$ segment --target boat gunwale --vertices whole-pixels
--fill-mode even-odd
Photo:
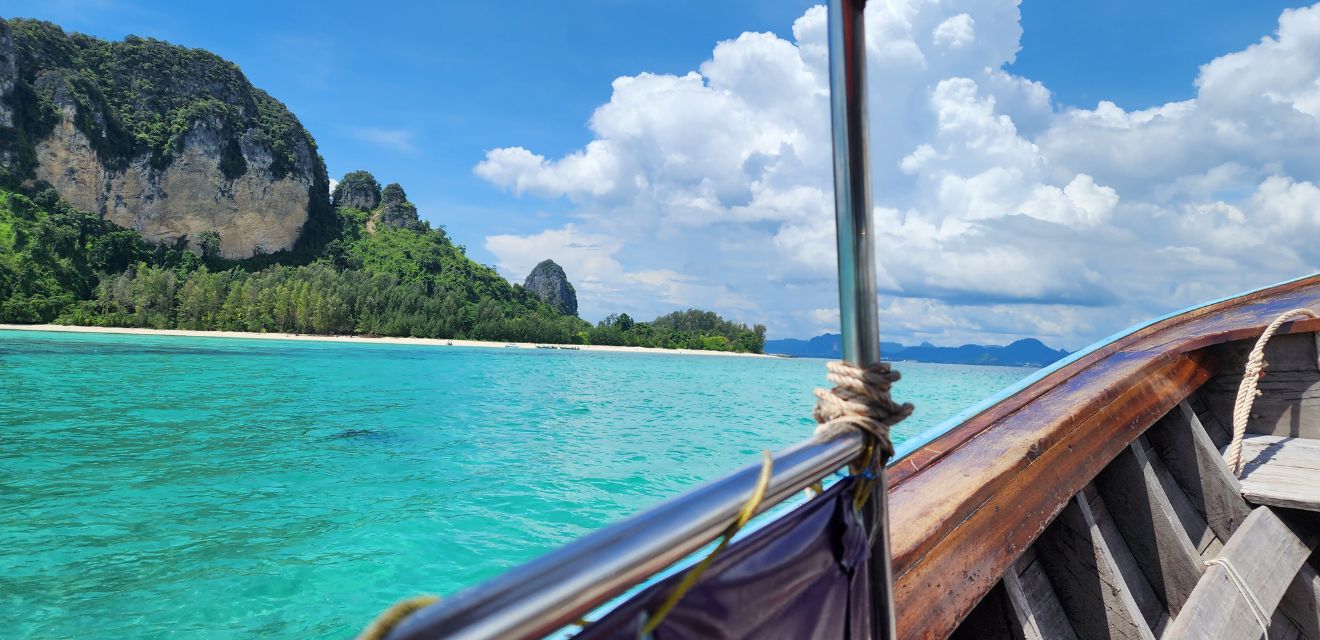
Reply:
[[[891,492],[906,480],[950,453],[987,428],[1108,357],[1139,341],[1209,315],[1320,282],[1320,272],[1187,307],[1130,327],[1095,342],[1040,370],[898,445],[889,466]],[[1303,332],[1299,326],[1320,325],[1317,320],[1299,320],[1282,326],[1280,333]],[[1217,343],[1241,338],[1227,335],[1220,339],[1189,347],[1200,348]],[[1261,333],[1262,325],[1241,330],[1242,337]]]
[[[1062,509],[1078,482],[1085,483],[1161,415],[1214,374],[1219,364],[1203,348],[1216,344],[1255,337],[1284,308],[1312,304],[1320,292],[1320,273],[1166,315],[1098,343],[971,410],[927,432],[926,441],[913,445],[890,471],[894,478],[891,493],[900,636],[943,637],[953,630]],[[1320,320],[1299,320],[1282,326],[1280,333],[1320,332]],[[1117,440],[1089,441],[1101,431]],[[1062,475],[1050,465],[1061,465],[1070,475]],[[1298,292],[1314,294],[1303,303]],[[994,539],[979,541],[974,534]],[[1113,425],[1097,418],[1120,421]]]

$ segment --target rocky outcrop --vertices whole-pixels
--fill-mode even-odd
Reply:
[[[85,135],[72,124],[77,111],[66,107],[54,131],[36,145],[36,179],[48,182],[73,206],[97,213],[120,226],[137,230],[149,241],[184,242],[199,254],[198,237],[209,231],[220,235],[220,254],[227,258],[242,258],[292,248],[308,218],[310,176],[293,174],[277,180],[272,177],[270,150],[253,141],[250,132],[239,139],[248,170],[236,179],[226,179],[220,166],[220,147],[228,141],[215,122],[197,122],[181,139],[180,152],[164,171],[153,168],[148,156],[133,158],[124,169],[106,169]]]
[[[0,176],[26,183],[49,182],[69,204],[100,214],[118,225],[137,230],[150,241],[185,242],[196,251],[199,237],[212,231],[220,236],[220,253],[226,258],[243,258],[292,248],[315,216],[331,215],[324,167],[313,140],[282,104],[250,85],[236,66],[204,51],[186,49],[158,41],[130,37],[123,42],[107,42],[76,34],[67,35],[50,23],[0,20],[0,103],[18,105],[18,112],[0,112]]]
[[[381,191],[380,205],[375,215],[380,224],[396,227],[411,228],[420,223],[416,206],[407,200],[406,194],[399,183],[391,183]]]
[[[373,211],[381,202],[381,186],[370,172],[363,170],[348,172],[337,184],[332,195],[332,202],[334,206],[351,208],[363,211]]]
[[[547,259],[538,264],[527,277],[523,287],[565,315],[577,316],[578,304],[574,288],[568,280],[564,271],[557,263]]]
[[[17,54],[15,49],[12,31],[4,21],[0,19],[0,98],[6,97],[12,94],[17,78]],[[10,128],[14,126],[13,118],[14,114],[8,100],[0,99],[0,128]]]

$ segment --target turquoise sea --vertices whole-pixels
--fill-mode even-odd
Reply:
[[[397,599],[422,593],[450,594],[728,470],[756,461],[760,450],[784,447],[810,434],[811,388],[824,385],[823,361],[149,336],[0,331],[0,626],[8,637],[153,638],[348,637]],[[904,363],[896,395],[917,405],[917,413],[899,429],[900,438],[919,432],[1032,372],[1028,369]]]

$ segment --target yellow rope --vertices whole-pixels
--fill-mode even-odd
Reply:
[[[423,595],[406,599],[396,603],[380,614],[361,632],[357,635],[355,640],[382,640],[400,623],[412,614],[439,601],[438,597],[431,595]]]
[[[718,554],[726,548],[734,536],[753,516],[763,500],[768,489],[773,469],[773,460],[769,451],[763,451],[763,461],[757,484],[752,494],[742,508],[735,519],[724,532],[720,541],[714,549],[696,565],[692,567],[646,622],[642,629],[642,636],[648,636],[656,629],[682,598],[694,585],[711,564]]]

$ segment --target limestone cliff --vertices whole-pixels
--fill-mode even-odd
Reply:
[[[525,280],[523,287],[565,315],[577,316],[578,304],[575,291],[562,268],[556,263],[551,260],[544,260],[535,267]]]
[[[12,182],[49,182],[69,203],[139,232],[150,241],[187,242],[193,249],[202,233],[215,232],[220,236],[222,256],[239,259],[291,248],[331,218],[325,169],[312,138],[282,104],[251,85],[236,66],[208,52],[130,36],[124,42],[108,42],[78,34],[66,34],[53,24],[24,20],[0,21],[0,137],[0,178]]]
[[[383,189],[380,201],[380,205],[374,216],[383,224],[396,227],[411,227],[419,223],[419,218],[417,210],[414,204],[407,200],[406,193],[398,183],[391,183]]]
[[[346,207],[363,211],[373,211],[381,202],[381,185],[370,172],[363,170],[356,170],[348,173],[338,182],[332,195],[332,204],[337,207]]]

